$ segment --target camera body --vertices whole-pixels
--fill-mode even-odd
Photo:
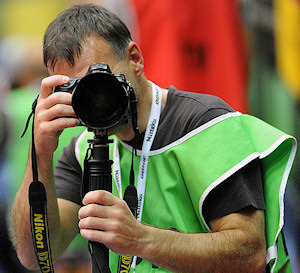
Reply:
[[[62,92],[73,93],[73,92],[81,78],[70,78],[70,79],[69,83],[63,84],[65,85],[60,85],[53,88],[53,93],[56,92]]]
[[[124,75],[119,73],[113,74],[107,64],[101,63],[95,63],[89,67],[89,69],[85,76],[81,78],[71,78],[69,83],[54,87],[52,92],[67,92],[72,94],[72,105],[78,118],[82,124],[92,130],[105,130],[119,124],[125,124],[136,115],[136,105],[137,103],[134,91],[130,83],[126,79]]]

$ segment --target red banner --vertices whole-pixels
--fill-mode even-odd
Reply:
[[[236,110],[247,112],[246,85],[246,62],[243,37],[239,10],[236,1],[232,0],[215,1],[199,0],[188,0],[184,1],[178,0],[134,0],[138,19],[140,43],[145,60],[145,74],[151,80],[164,87],[173,85],[179,89],[216,95],[222,98]]]

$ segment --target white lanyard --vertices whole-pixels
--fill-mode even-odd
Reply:
[[[156,85],[152,83],[152,101],[151,110],[143,143],[141,154],[137,187],[138,197],[138,201],[137,220],[141,222],[144,201],[145,195],[146,182],[148,162],[149,153],[157,130],[161,110],[162,92],[161,88]],[[121,172],[119,152],[118,147],[118,143],[115,143],[114,148],[114,154],[113,173],[115,182],[120,198],[122,198],[122,191]]]
[[[148,162],[149,153],[156,133],[159,121],[161,109],[162,95],[162,89],[152,83],[152,101],[151,110],[144,138],[143,143],[141,154],[137,187],[138,199],[137,220],[141,223],[145,194],[146,182]],[[122,191],[121,172],[119,152],[118,147],[118,143],[114,143],[114,154],[113,173],[115,182],[120,198],[122,198]],[[131,268],[135,269],[137,258],[135,255]]]

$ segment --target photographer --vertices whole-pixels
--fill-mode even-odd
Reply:
[[[264,210],[278,201],[281,196],[263,197],[270,187],[286,182],[283,177],[262,175],[275,161],[280,172],[293,160],[289,156],[293,139],[255,119],[242,116],[216,97],[179,91],[173,87],[162,89],[148,81],[143,73],[144,61],[138,45],[132,40],[126,26],[113,14],[99,6],[81,5],[65,10],[49,25],[44,38],[44,61],[51,76],[42,81],[34,119],[35,148],[39,179],[46,188],[48,207],[48,218],[53,259],[57,260],[78,232],[78,225],[81,235],[86,239],[102,243],[111,250],[109,259],[111,271],[117,273],[118,255],[137,256],[135,272],[162,272],[166,270],[173,272],[264,272],[266,265],[266,249],[272,246],[282,227],[275,228],[276,224],[271,225],[269,221],[281,222],[275,217],[266,217],[268,239],[266,243]],[[113,160],[121,166],[114,165],[114,178],[112,193],[103,190],[89,191],[81,201],[80,192],[83,161],[88,145],[86,141],[90,133],[85,133],[73,139],[62,155],[53,174],[52,163],[53,154],[58,144],[59,135],[62,130],[81,124],[72,108],[72,94],[65,92],[52,92],[54,87],[69,83],[70,78],[81,78],[85,76],[90,66],[95,63],[106,63],[113,73],[122,73],[131,84],[137,99],[137,124],[140,133],[137,140],[137,157],[145,158],[141,168],[137,159],[133,164],[140,201],[138,220],[134,217],[123,198],[124,189],[128,186],[132,149],[135,133],[130,121],[118,124],[107,130],[114,139]],[[30,229],[28,189],[32,179],[31,158],[30,156],[23,182],[15,199],[12,216],[14,242],[21,262],[28,268],[37,268]],[[145,151],[146,142],[153,137],[153,143],[149,152]],[[120,173],[121,187],[117,185],[116,173]],[[275,265],[273,255],[267,262]],[[285,266],[281,262],[277,262],[276,268]],[[261,132],[256,139],[254,130]],[[278,255],[285,255],[279,247]],[[278,153],[277,147],[283,147]],[[273,168],[268,174],[274,174]],[[277,246],[283,246],[281,240]],[[287,255],[284,262],[288,264]],[[21,214],[19,208],[24,208]]]

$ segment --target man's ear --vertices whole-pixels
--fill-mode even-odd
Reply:
[[[137,44],[133,41],[132,41],[128,44],[127,51],[128,54],[130,65],[133,67],[135,75],[139,77],[140,76],[141,76],[144,70],[144,61],[141,50]]]

